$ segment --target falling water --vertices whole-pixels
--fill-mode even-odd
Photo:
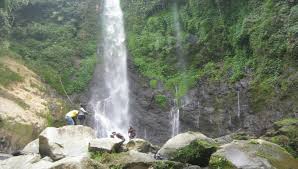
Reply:
[[[238,108],[237,115],[239,119],[241,114],[240,100],[240,92],[241,91],[237,90],[237,100],[238,98],[237,102]]]
[[[176,99],[174,99],[174,105],[171,110],[170,112],[171,126],[172,124],[171,136],[173,137],[177,135],[178,134],[179,134],[180,123],[179,119],[180,121],[180,108]],[[177,88],[176,86],[176,90],[177,92]]]
[[[198,100],[197,106],[199,113],[198,111],[198,116],[196,124],[197,128],[201,127],[200,126],[200,119],[201,113],[200,106],[201,108],[200,103]]]
[[[175,30],[176,38],[176,53],[178,57],[178,62],[177,66],[180,71],[183,71],[185,68],[184,52],[182,45],[182,32],[180,23],[179,18],[178,8],[176,3],[175,2],[173,9],[174,26]]]
[[[176,53],[178,58],[177,69],[181,71],[184,71],[186,66],[185,67],[184,53],[182,45],[182,40],[181,27],[179,19],[178,10],[177,4],[175,3],[173,7],[173,8],[174,28],[176,36]],[[173,100],[174,104],[173,107],[172,107],[170,112],[170,116],[172,128],[171,134],[173,138],[175,136],[178,134],[179,134],[180,124],[180,110],[181,108],[180,105],[182,105],[182,108],[184,106],[182,102],[185,100],[181,99],[181,103],[179,106],[178,100],[176,99]],[[176,95],[178,92],[178,88],[179,87],[175,86]],[[186,95],[185,98],[187,98]]]
[[[148,140],[146,139],[148,139],[147,133],[147,129],[145,128],[144,128],[144,139]]]
[[[188,96],[185,96],[180,99],[180,103],[179,104],[177,99],[175,99],[173,100],[174,104],[172,108],[171,109],[170,113],[171,125],[171,136],[173,137],[180,133],[180,110],[182,109],[191,102]],[[175,88],[177,93],[178,90],[177,85]]]
[[[120,0],[105,0],[104,5],[102,18],[103,32],[103,49],[104,75],[105,91],[107,94],[105,99],[99,100],[92,100],[91,104],[92,103],[95,114],[95,126],[99,137],[105,137],[113,131],[120,132],[125,135],[129,124],[128,110],[129,108],[128,81],[127,78],[127,53],[125,45],[125,36],[123,20],[123,14],[120,5]]]

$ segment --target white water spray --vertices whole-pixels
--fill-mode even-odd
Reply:
[[[237,109],[238,107],[237,115],[239,119],[241,114],[240,100],[240,92],[241,91],[237,90]]]
[[[100,100],[91,100],[95,114],[95,126],[99,137],[106,137],[113,131],[119,132],[125,135],[129,126],[129,119],[128,115],[129,105],[129,101],[127,71],[127,53],[125,45],[125,35],[123,19],[123,14],[120,5],[120,0],[105,0],[104,3],[102,23],[103,23],[103,44],[104,80],[107,94],[106,99]]]
[[[170,112],[171,126],[172,124],[171,132],[171,136],[173,137],[177,135],[178,133],[179,135],[180,123],[180,108],[178,103],[176,99],[174,99],[174,105],[171,110]],[[176,88],[176,93],[177,91],[177,86]]]

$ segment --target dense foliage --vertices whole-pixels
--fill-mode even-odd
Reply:
[[[45,81],[61,93],[63,92],[63,85],[67,93],[70,93],[82,91],[87,85],[92,76],[96,61],[97,35],[97,16],[96,5],[98,2],[94,0],[82,1],[80,0],[62,1],[57,0],[53,1],[46,0],[34,1],[15,0],[10,2],[7,11],[1,10],[0,21],[1,41],[2,47],[13,51],[25,60],[28,65],[41,75]]]
[[[298,6],[296,1],[266,0],[262,1],[254,0],[205,0],[169,1],[155,0],[150,2],[142,0],[124,0],[122,4],[127,22],[126,28],[128,36],[128,46],[134,62],[141,73],[152,80],[162,82],[167,89],[174,92],[178,88],[176,96],[181,97],[200,80],[206,80],[210,82],[224,81],[232,84],[242,79],[250,79],[251,83],[250,90],[254,98],[255,110],[270,103],[270,99],[277,97],[293,97],[287,94],[294,91],[298,84],[297,66],[298,60],[297,42],[298,20]],[[182,43],[178,43],[175,12],[178,13],[182,38]],[[180,47],[181,49],[186,67],[182,70],[177,68],[180,62],[177,51]]]

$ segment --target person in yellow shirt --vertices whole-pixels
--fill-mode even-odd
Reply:
[[[68,125],[76,125],[76,119],[79,113],[79,111],[77,110],[73,110],[69,112],[65,115],[65,118]]]

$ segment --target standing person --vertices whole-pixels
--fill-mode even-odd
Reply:
[[[79,111],[77,110],[73,110],[69,112],[65,115],[65,118],[67,122],[68,125],[76,125],[76,119],[79,113]]]
[[[78,117],[77,117],[80,123],[80,125],[84,125],[85,124],[86,114],[88,114],[88,113],[85,109],[83,105],[81,103],[79,113],[78,112]]]
[[[134,139],[136,136],[136,131],[131,125],[128,131],[129,139]]]

